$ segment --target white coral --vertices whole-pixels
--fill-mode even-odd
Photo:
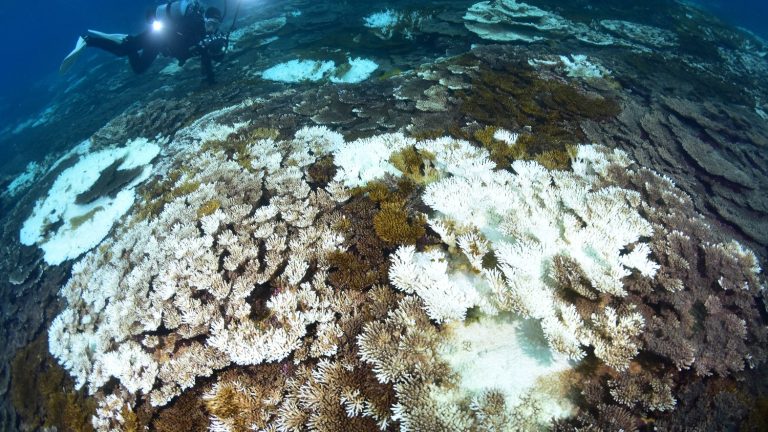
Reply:
[[[501,141],[511,146],[515,144],[519,138],[519,134],[509,131],[505,129],[500,128],[495,130],[493,136],[494,139]]]
[[[406,137],[398,133],[373,136],[369,138],[362,138],[340,146],[333,152],[335,163],[339,168],[334,180],[341,182],[348,187],[355,187],[364,185],[370,181],[382,178],[386,174],[397,175],[401,174],[389,161],[392,154],[416,143],[414,139]]]
[[[480,296],[473,284],[466,276],[455,273],[448,275],[447,256],[438,250],[429,251],[424,253],[416,253],[414,246],[402,246],[393,255],[389,275],[391,282],[399,289],[405,292],[417,294],[424,302],[429,317],[439,323],[446,321],[460,321],[464,319],[467,309],[480,303]]]
[[[623,359],[600,338],[587,338],[587,324],[582,322],[571,307],[558,301],[551,273],[555,256],[562,254],[571,257],[581,269],[595,290],[615,296],[626,296],[622,279],[635,269],[645,276],[652,277],[659,266],[649,259],[650,248],[639,239],[652,235],[651,225],[641,217],[637,210],[640,202],[638,193],[614,187],[596,188],[597,180],[607,174],[609,166],[625,166],[630,163],[625,154],[618,151],[610,152],[595,146],[579,146],[575,163],[575,173],[548,170],[534,162],[515,161],[512,166],[513,174],[503,171],[488,171],[481,177],[456,175],[428,185],[422,197],[424,202],[438,212],[439,223],[433,223],[442,237],[450,237],[448,226],[464,226],[480,232],[487,239],[498,262],[498,271],[484,271],[487,282],[499,308],[510,309],[541,320],[545,334],[553,348],[577,360],[583,355],[580,344],[603,344],[597,355],[604,354],[614,364],[621,364]],[[468,237],[465,233],[458,245],[464,250],[468,248]],[[475,266],[479,264],[477,254],[469,259]],[[630,253],[623,253],[624,249],[634,244]]]
[[[60,292],[69,305],[54,321],[49,332],[50,349],[80,386],[87,384],[93,394],[114,376],[128,392],[148,394],[152,405],[162,406],[198,380],[232,363],[247,364],[282,360],[301,345],[308,324],[320,323],[322,339],[314,348],[320,356],[334,352],[340,332],[333,324],[332,302],[314,291],[320,283],[300,284],[311,268],[322,274],[326,254],[340,249],[343,238],[330,227],[331,218],[321,215],[337,206],[329,192],[309,190],[304,169],[316,159],[309,149],[321,151],[336,147],[341,137],[323,128],[305,129],[293,140],[277,142],[265,139],[251,144],[253,170],[246,170],[220,152],[196,152],[202,140],[234,130],[209,122],[198,122],[178,135],[185,144],[177,142],[170,147],[181,151],[175,157],[190,167],[189,174],[171,186],[180,190],[189,185],[200,185],[165,205],[158,216],[122,227],[114,238],[73,266],[73,275]],[[278,276],[288,284],[282,292],[276,293],[265,304],[273,320],[267,325],[253,321],[248,298],[257,287]],[[198,209],[215,199],[220,207],[210,215],[199,217]],[[254,208],[265,188],[271,195],[269,204]],[[156,340],[142,346],[135,340],[147,340],[150,335]],[[155,334],[161,327],[171,334]]]

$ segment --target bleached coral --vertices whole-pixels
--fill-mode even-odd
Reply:
[[[304,81],[318,81],[322,79],[335,68],[335,63],[331,61],[299,60],[290,60],[290,61],[278,64],[263,71],[261,75],[263,79],[290,83],[294,83]]]
[[[444,174],[449,174],[466,177],[475,176],[483,178],[488,173],[495,168],[495,164],[490,160],[490,155],[486,149],[477,147],[472,145],[467,141],[454,139],[449,137],[443,137],[432,140],[427,140],[416,143],[416,148],[434,155],[434,167]]]
[[[335,165],[339,167],[335,180],[341,182],[348,187],[362,186],[371,181],[382,177],[387,174],[397,175],[401,174],[389,161],[392,154],[416,143],[414,139],[406,137],[399,133],[374,136],[369,138],[363,138],[341,145],[333,152]]]
[[[429,19],[429,15],[425,15],[418,11],[412,11],[407,13],[390,9],[385,10],[373,13],[363,18],[363,23],[365,27],[370,28],[375,35],[381,39],[386,40],[390,39],[396,34],[400,34],[407,39],[412,39],[415,32],[419,31],[424,20]]]
[[[519,137],[519,134],[509,131],[505,129],[500,128],[495,130],[493,136],[494,139],[502,141],[508,145],[515,145]]]
[[[299,346],[309,324],[331,321],[330,300],[315,291],[320,282],[303,283],[311,262],[321,276],[326,254],[339,250],[343,238],[330,227],[330,212],[337,204],[321,189],[310,191],[302,172],[313,160],[306,141],[322,134],[323,130],[304,130],[297,141],[255,141],[251,146],[251,170],[247,170],[221,153],[189,154],[195,158],[193,171],[173,186],[198,185],[167,204],[156,218],[135,222],[73,267],[73,276],[60,292],[69,305],[53,322],[49,336],[51,351],[71,373],[80,387],[87,383],[93,393],[114,376],[130,392],[148,395],[153,405],[162,405],[195,383],[197,377],[206,376],[230,364],[252,364],[283,359]],[[275,277],[281,281],[282,290],[273,294],[260,311],[254,311],[248,297]],[[320,355],[334,350],[332,325],[324,334],[323,347],[316,348]],[[220,205],[211,215],[199,216],[199,208],[214,199]],[[272,314],[269,323],[259,323],[251,317],[255,312]],[[253,208],[265,189],[270,195],[269,203]],[[157,340],[143,347],[132,339],[156,336]],[[336,138],[331,134],[316,147],[328,146]]]
[[[369,59],[357,57],[358,58],[348,58],[349,69],[344,71],[343,74],[337,74],[331,77],[330,81],[334,83],[358,83],[368,79],[373,72],[378,69],[379,65],[375,62]]]
[[[429,317],[439,323],[446,321],[462,321],[466,315],[466,310],[481,303],[480,295],[469,277],[457,273],[447,274],[448,267],[447,258],[439,249],[418,254],[413,246],[402,246],[393,254],[389,275],[390,281],[399,289],[407,293],[415,293],[424,301]]]
[[[517,161],[499,170],[485,150],[460,139],[444,138],[420,141],[394,133],[349,142],[324,127],[301,128],[291,140],[261,139],[246,142],[234,156],[201,143],[207,140],[248,140],[247,122],[217,123],[214,114],[179,132],[168,148],[178,153],[160,166],[185,165],[185,173],[169,184],[172,198],[146,219],[135,218],[100,248],[74,265],[71,279],[61,292],[68,304],[50,329],[50,349],[80,385],[88,385],[102,403],[94,421],[103,430],[118,428],[139,399],[161,407],[192,387],[201,393],[210,416],[209,430],[386,430],[396,425],[402,430],[535,430],[553,419],[573,414],[559,379],[590,350],[623,378],[607,383],[616,402],[662,412],[675,405],[669,383],[651,380],[651,397],[643,399],[627,375],[637,371],[629,364],[643,346],[640,337],[645,325],[658,327],[645,308],[629,308],[626,281],[650,284],[652,278],[668,277],[655,261],[661,250],[647,242],[655,230],[637,210],[648,208],[637,192],[612,186],[609,176],[631,163],[625,153],[596,146],[577,147],[572,172],[551,171],[534,162]],[[427,219],[444,244],[429,233],[415,246],[400,246],[388,256],[377,249],[378,264],[356,263],[366,271],[389,271],[390,288],[377,281],[355,287],[338,283],[340,255],[354,256],[364,248],[384,247],[365,243],[362,224],[370,231],[376,203],[350,188],[400,173],[390,159],[394,153],[411,147],[435,169],[420,197],[433,211]],[[733,267],[758,271],[756,256],[737,244],[715,243],[702,246],[703,258],[720,264],[708,270],[729,294],[740,294],[755,283],[750,272],[733,278]],[[336,179],[319,188],[306,173],[328,154],[335,156]],[[714,299],[703,302],[709,315],[730,314],[726,305]],[[746,323],[728,315],[728,331],[745,338]],[[370,213],[356,220],[348,210],[357,205]],[[512,145],[516,138],[510,133],[496,138]],[[671,296],[686,287],[677,287],[662,293]],[[672,243],[684,236],[680,233],[666,237]],[[352,224],[350,240],[341,231]],[[353,203],[341,205],[353,193]]]
[[[20,241],[27,245],[38,245],[44,252],[45,261],[53,265],[75,258],[99,244],[112,228],[113,224],[129,210],[136,197],[134,189],[138,184],[147,179],[152,171],[151,161],[159,154],[160,148],[157,144],[141,138],[132,141],[121,147],[116,147],[86,154],[73,166],[63,171],[54,182],[46,197],[38,201],[28,219],[24,222],[20,234]],[[99,179],[104,170],[116,163],[118,172],[139,169],[139,173],[128,181],[120,190],[110,192],[109,196],[101,196],[90,202],[78,204],[78,196],[88,191]]]
[[[387,8],[386,10],[370,14],[363,19],[365,27],[378,30],[383,38],[390,38],[395,28],[402,17],[402,13]]]
[[[20,174],[10,182],[2,194],[11,198],[16,196],[21,191],[27,188],[44,173],[43,167],[37,161],[32,161],[27,164],[25,171]]]
[[[595,64],[588,60],[587,55],[580,55],[574,54],[570,56],[560,56],[560,60],[564,66],[568,76],[582,78],[601,78],[605,75],[607,75],[611,72],[597,64]]]
[[[640,201],[637,193],[613,187],[598,188],[593,185],[610,164],[624,164],[627,156],[620,154],[608,154],[590,146],[581,146],[577,155],[575,173],[551,172],[533,162],[515,161],[511,167],[515,174],[504,171],[485,172],[484,178],[454,176],[429,185],[423,196],[423,201],[456,226],[468,226],[479,231],[487,238],[498,261],[498,272],[485,273],[500,308],[513,310],[541,320],[545,334],[554,348],[576,359],[584,355],[579,345],[597,343],[599,339],[589,337],[588,327],[568,304],[558,300],[559,295],[552,270],[556,256],[567,256],[582,273],[592,288],[602,293],[620,297],[626,295],[622,281],[634,269],[651,278],[659,266],[648,260],[649,248],[640,243],[629,254],[621,251],[651,234],[651,226],[636,211]],[[606,349],[597,353],[610,356]],[[626,363],[627,358],[610,364]]]
[[[587,331],[586,339],[591,343],[595,350],[595,355],[600,358],[607,364],[618,370],[626,369],[630,360],[638,353],[639,348],[633,339],[640,334],[644,326],[644,320],[641,314],[631,311],[620,316],[612,307],[606,307],[600,315],[592,314],[593,327]]]

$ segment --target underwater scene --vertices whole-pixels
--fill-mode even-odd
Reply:
[[[421,1],[197,0],[73,3],[84,12],[47,33],[50,42],[22,44],[30,63],[4,68],[0,104],[0,431],[269,431],[768,431],[768,298],[765,274],[768,242],[768,6],[762,2],[569,0],[427,0]],[[48,1],[38,17],[51,22],[66,6]],[[17,16],[17,5],[0,17],[6,22]]]

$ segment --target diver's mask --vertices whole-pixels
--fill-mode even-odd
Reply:
[[[204,17],[205,30],[207,34],[212,34],[218,32],[222,19],[222,15],[221,11],[217,8],[213,7],[209,7],[205,12]]]

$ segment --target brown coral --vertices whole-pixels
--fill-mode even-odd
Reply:
[[[377,235],[383,240],[391,244],[414,244],[425,234],[425,230],[424,226],[426,222],[425,216],[419,214],[411,219],[401,204],[389,202],[382,204],[382,209],[378,212],[374,218],[374,225]]]
[[[76,391],[72,380],[48,352],[47,334],[43,333],[31,343],[17,352],[12,363],[10,397],[25,426],[31,430],[44,427],[57,429],[61,431],[77,432],[93,430],[90,420],[96,409],[96,402],[85,394],[84,390]]]

